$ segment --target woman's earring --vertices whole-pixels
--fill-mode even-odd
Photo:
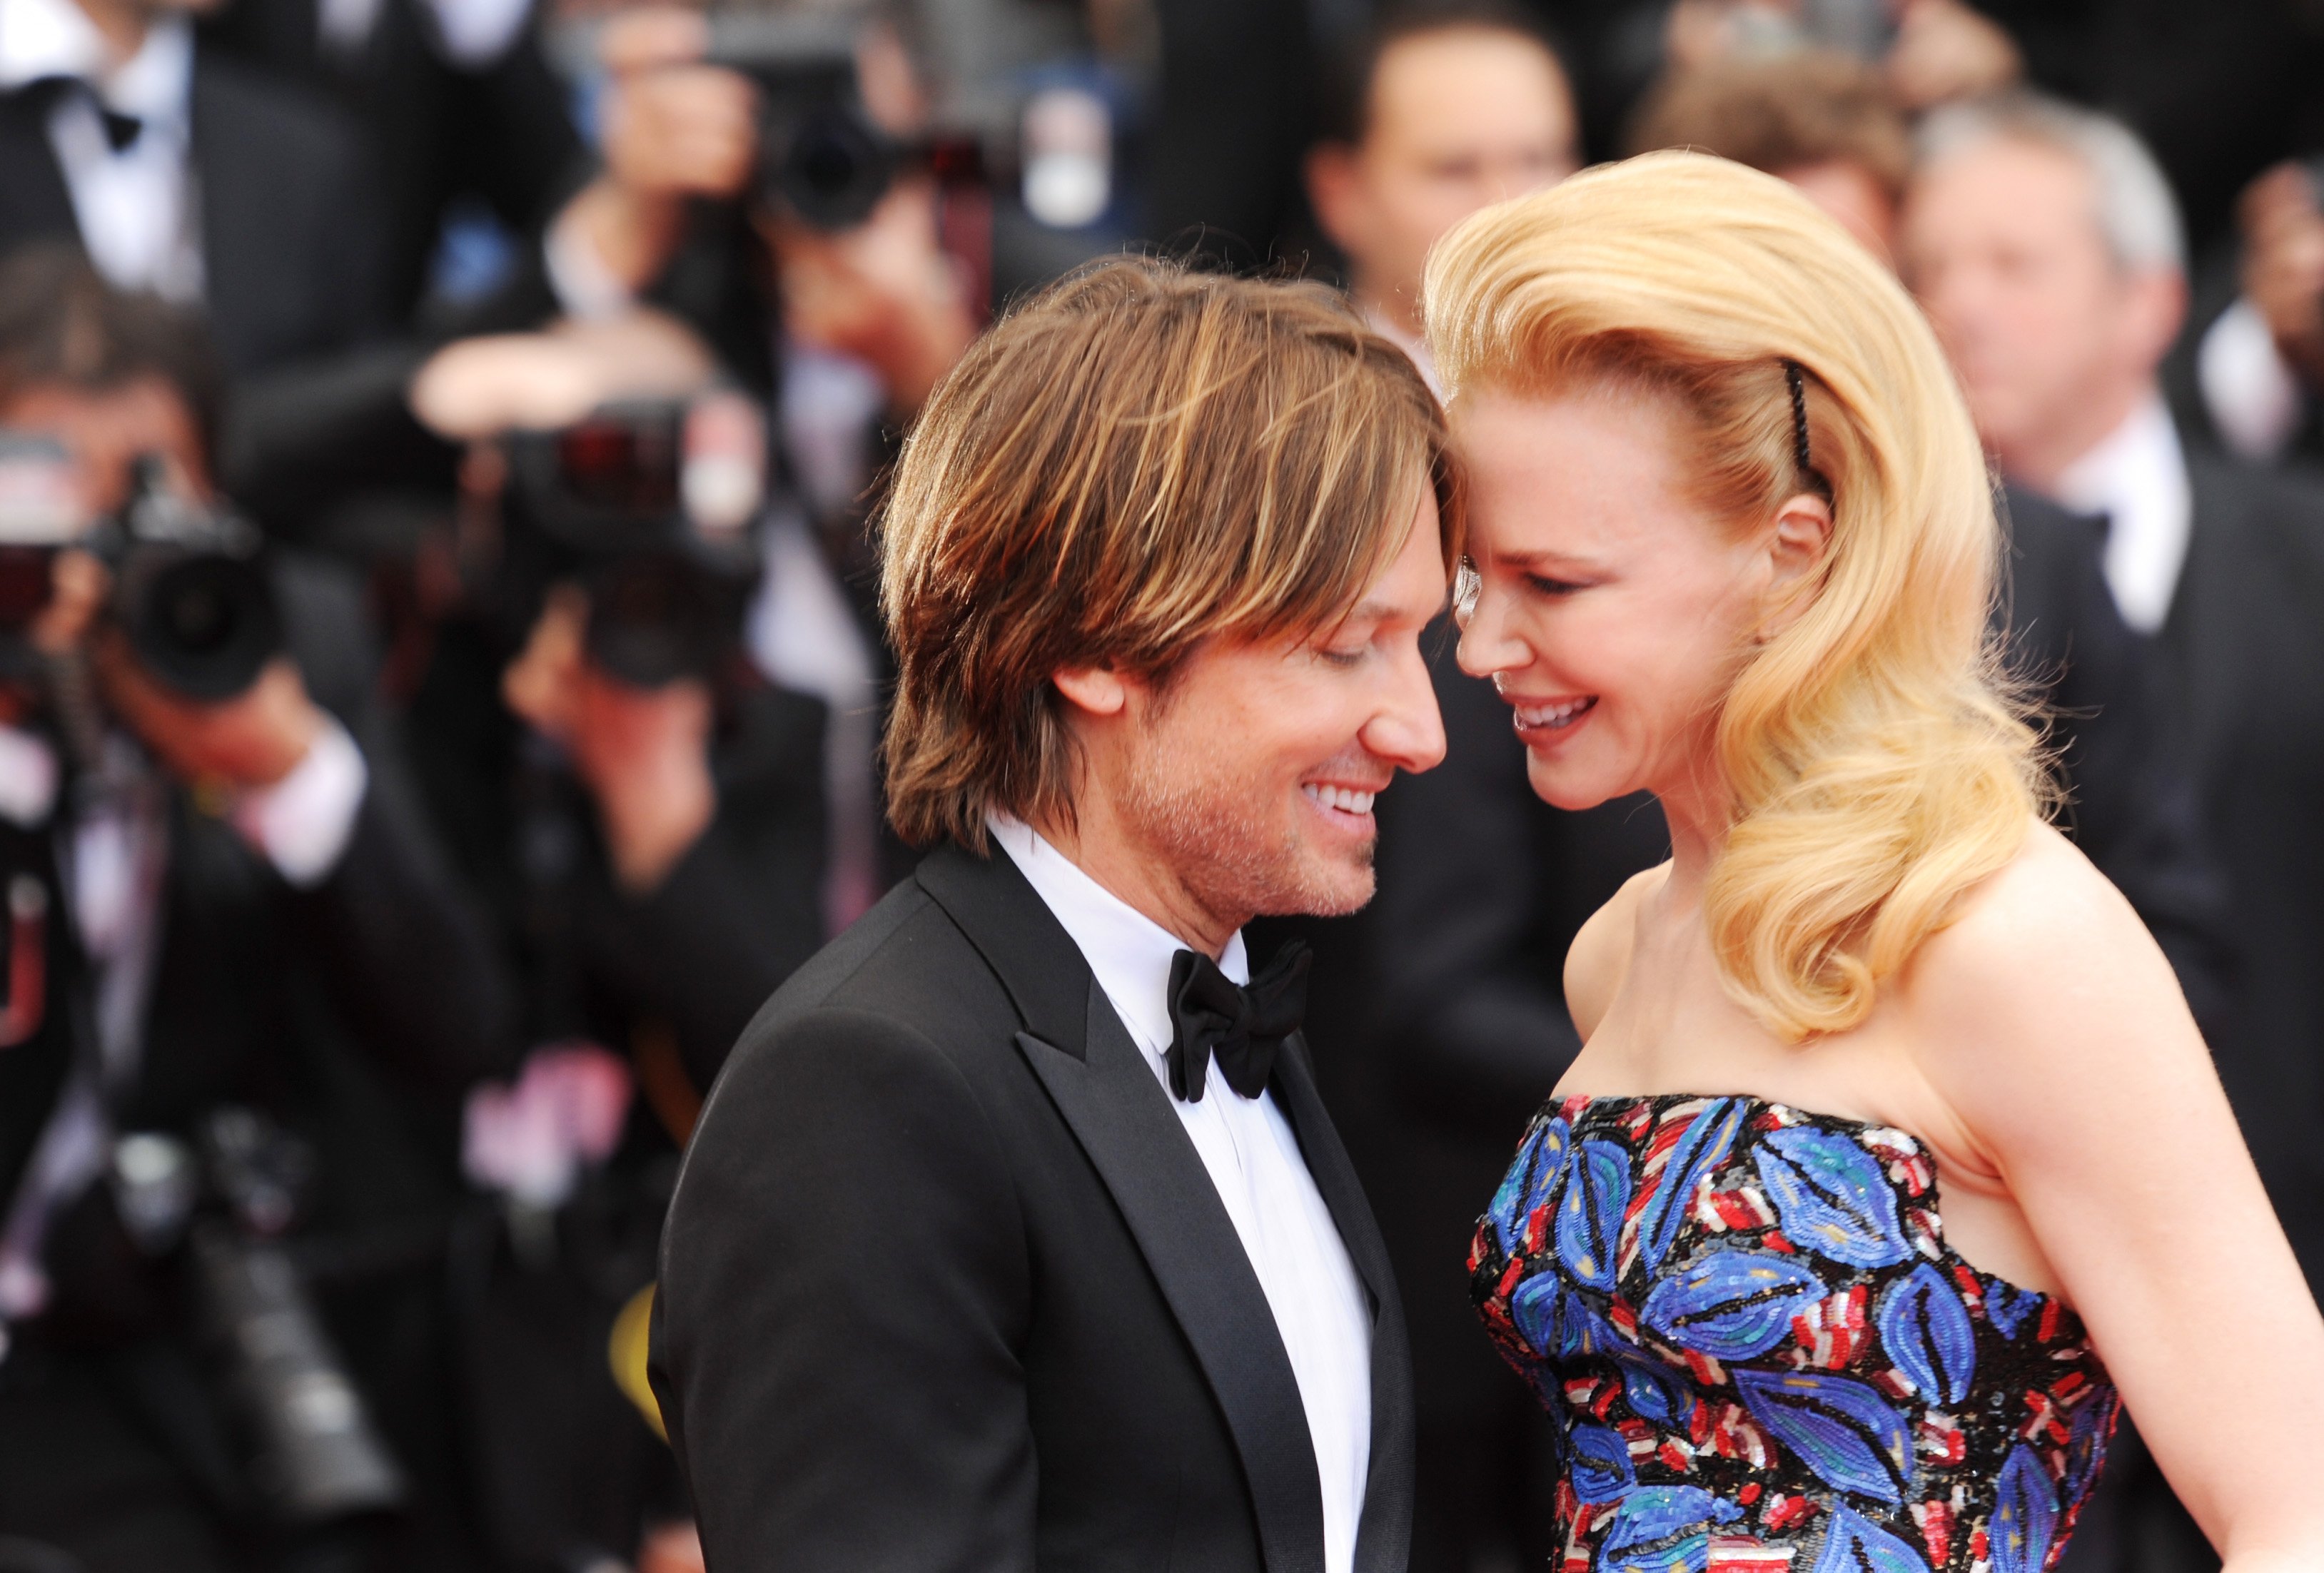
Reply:
[[[1452,592],[1452,611],[1456,625],[1464,631],[1474,616],[1481,593],[1481,576],[1471,560],[1464,555],[1457,563]]]

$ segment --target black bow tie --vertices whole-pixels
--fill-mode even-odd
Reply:
[[[97,114],[108,144],[115,154],[125,151],[138,140],[143,124],[138,117],[110,108],[94,84],[77,77],[57,76],[39,78],[25,89],[51,105],[73,96],[84,97]]]
[[[1201,1101],[1208,1068],[1213,1060],[1231,1088],[1244,1098],[1256,1098],[1267,1086],[1279,1045],[1302,1025],[1311,956],[1304,943],[1288,941],[1247,987],[1233,984],[1210,957],[1185,949],[1175,952],[1167,997],[1175,1034],[1167,1059],[1172,1092],[1186,1102]]]

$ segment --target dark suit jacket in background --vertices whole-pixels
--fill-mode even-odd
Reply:
[[[1064,929],[1007,858],[943,850],[783,988],[742,1037],[698,1126],[665,1231],[654,1377],[714,1569],[1090,1570],[1316,1573],[1323,1567],[1320,1485],[1301,1397],[1260,1284],[1168,1098]],[[1401,1314],[1384,1250],[1296,1038],[1271,1082],[1367,1291],[1373,1313],[1371,1468],[1354,1561],[1362,1573],[1403,1573],[1410,1509],[1411,1397]]]
[[[2187,563],[2161,641],[2183,722],[2206,830],[2218,851],[2230,890],[2229,934],[2238,962],[2232,1018],[2212,1039],[2215,1058],[2245,1135],[2312,1287],[2324,1285],[2324,483],[2303,474],[2273,474],[2200,459],[2191,464],[2195,521]]]
[[[207,307],[225,369],[234,376],[346,348],[385,326],[378,277],[375,218],[357,141],[350,126],[326,104],[198,42],[191,84],[191,166],[198,190]],[[47,137],[45,97],[20,92],[0,97],[0,253],[37,239],[80,239],[68,189]]]

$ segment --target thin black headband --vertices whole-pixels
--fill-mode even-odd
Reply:
[[[1813,483],[1816,490],[1829,501],[1832,494],[1829,481],[1814,466],[1812,456],[1803,373],[1798,363],[1787,358],[1782,360],[1790,397],[1794,438],[1794,455],[1799,473]]]
[[[1783,361],[1791,402],[1794,426],[1795,459],[1798,468],[1804,474],[1813,474],[1803,370],[1797,363],[1787,358]]]

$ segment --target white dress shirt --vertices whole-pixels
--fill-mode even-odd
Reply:
[[[2192,529],[2193,501],[2184,451],[2160,392],[2150,395],[2112,432],[2066,469],[2054,490],[2055,500],[2076,511],[2106,517],[2108,522],[2103,558],[2105,575],[2125,621],[2134,629],[2151,635],[2159,632],[2166,620],[2184,566]]]
[[[1295,1133],[1269,1092],[1243,1099],[1213,1070],[1199,1102],[1170,1099],[1231,1220],[1269,1305],[1302,1397],[1321,1479],[1326,1570],[1349,1573],[1369,1469],[1371,1320],[1368,1300],[1341,1236],[1305,1162]],[[1068,933],[1168,1096],[1167,1056],[1174,1034],[1167,1000],[1171,962],[1185,943],[1103,888],[1028,825],[994,815],[990,832]],[[1236,983],[1249,982],[1248,957],[1239,933],[1220,959],[1221,970]]]
[[[193,48],[190,25],[183,16],[166,16],[152,23],[137,53],[115,68],[103,36],[72,0],[0,0],[0,89],[12,89],[47,77],[71,77],[89,83],[109,109],[139,121],[140,133],[123,150],[111,147],[97,106],[81,94],[60,97],[51,110],[47,129],[87,252],[99,272],[118,288],[154,291],[176,301],[197,301],[204,290],[197,185],[189,167]]]

